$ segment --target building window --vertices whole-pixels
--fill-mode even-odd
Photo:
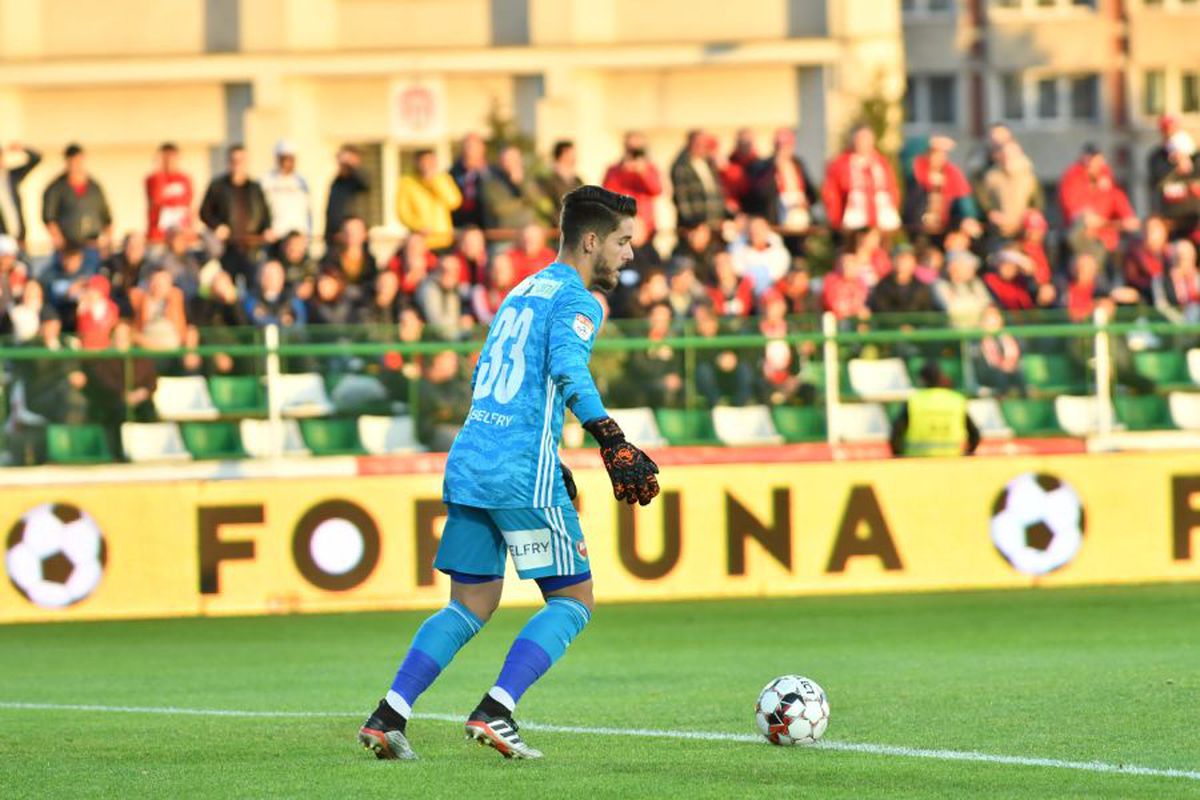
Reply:
[[[1181,102],[1180,109],[1181,113],[1190,114],[1200,113],[1200,72],[1186,72],[1182,74],[1181,87]]]
[[[1166,76],[1164,70],[1150,70],[1144,73],[1143,100],[1143,113],[1148,116],[1159,116],[1165,112],[1165,102]]]
[[[923,15],[943,15],[952,12],[954,7],[954,0],[901,0],[901,9],[903,14],[916,16]]]
[[[928,80],[929,102],[929,121],[934,124],[945,125],[954,125],[957,121],[956,77],[950,76],[931,76]]]
[[[1098,121],[1099,113],[1099,79],[1097,75],[1076,76],[1070,79],[1070,112],[1072,120],[1093,122]]]
[[[1023,80],[1021,73],[1005,73],[1001,75],[1002,115],[1005,120],[1019,121],[1024,118]]]
[[[908,124],[951,126],[957,124],[957,76],[942,74],[940,75],[908,76],[904,102],[905,106],[905,119]]]
[[[1058,90],[1058,82],[1056,78],[1044,78],[1037,81],[1037,108],[1036,115],[1039,120],[1056,120],[1059,115]]]

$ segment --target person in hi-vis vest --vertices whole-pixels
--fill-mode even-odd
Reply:
[[[967,400],[961,393],[949,387],[949,382],[935,361],[925,363],[919,374],[923,387],[915,390],[892,423],[890,442],[894,456],[954,456],[974,453],[981,439],[980,432],[967,413]]]

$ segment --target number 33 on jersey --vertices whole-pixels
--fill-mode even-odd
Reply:
[[[602,318],[600,303],[587,291],[578,273],[571,266],[555,263],[521,282],[503,301],[482,349],[473,382],[473,402],[467,418],[450,451],[446,465],[443,500],[483,508],[543,508],[569,504],[559,469],[557,450],[567,406],[583,423],[606,415],[587,365]]]

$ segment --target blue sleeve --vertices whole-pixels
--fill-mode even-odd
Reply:
[[[564,299],[554,308],[549,326],[550,375],[561,392],[567,406],[583,424],[608,416],[588,367],[591,351],[602,320],[601,305],[589,294],[582,293]]]

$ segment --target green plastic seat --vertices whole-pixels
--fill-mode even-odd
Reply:
[[[1140,396],[1118,396],[1113,400],[1117,417],[1129,430],[1165,430],[1174,428],[1166,398],[1158,395],[1144,395]]]
[[[1163,388],[1172,388],[1191,385],[1185,353],[1177,351],[1147,351],[1133,354],[1133,364],[1136,372]]]
[[[69,425],[51,424],[46,427],[47,447],[47,458],[49,462],[59,464],[87,464],[108,463],[114,460],[104,428],[97,424]]]
[[[306,445],[313,454],[318,456],[337,455],[362,455],[366,453],[360,441],[355,418],[312,418],[300,420],[301,432]]]
[[[196,460],[218,460],[241,459],[249,457],[243,448],[237,424],[230,422],[218,422],[206,423],[186,422],[181,424],[181,434],[187,449]]]
[[[813,442],[825,441],[827,437],[826,416],[823,408],[810,406],[803,407],[789,406],[776,406],[771,409],[773,421],[778,432],[790,443]]]
[[[1022,371],[1030,387],[1049,393],[1068,393],[1082,391],[1085,387],[1083,380],[1070,360],[1065,355],[1031,353],[1022,355],[1020,363]]]
[[[697,445],[720,445],[714,429],[710,412],[703,410],[657,409],[655,413],[657,424],[662,435],[673,446]]]
[[[1001,408],[1004,418],[1017,436],[1064,435],[1064,431],[1059,427],[1053,399],[1006,399],[1001,401]]]
[[[267,412],[266,394],[258,376],[211,376],[208,381],[210,394],[216,406],[224,416],[265,416]]]

